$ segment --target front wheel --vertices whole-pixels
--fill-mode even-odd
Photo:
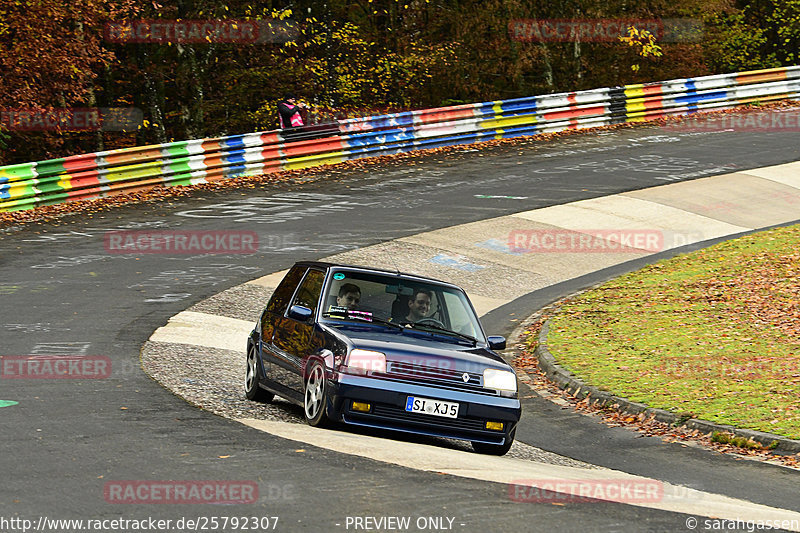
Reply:
[[[501,445],[490,444],[478,442],[471,442],[474,451],[482,454],[502,456],[508,452],[513,443],[515,435],[515,430],[513,430],[508,438],[507,438],[505,443]]]
[[[327,400],[327,386],[324,365],[318,361],[314,361],[310,367],[304,389],[304,410],[307,423],[314,427],[325,427],[328,423],[328,419],[325,413]]]
[[[268,403],[274,399],[274,394],[267,392],[258,385],[261,378],[261,372],[259,362],[254,345],[249,345],[247,355],[247,366],[245,380],[245,392],[247,399],[260,402]]]

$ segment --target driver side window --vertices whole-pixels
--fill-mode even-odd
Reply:
[[[269,301],[264,313],[272,313],[282,315],[288,308],[288,303],[297,286],[307,268],[294,266],[287,274],[276,289]]]
[[[324,273],[320,271],[311,269],[308,273],[298,289],[292,305],[300,305],[308,308],[312,310],[312,316],[316,310],[324,280]]]

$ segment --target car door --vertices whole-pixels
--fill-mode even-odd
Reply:
[[[275,328],[286,313],[293,297],[308,268],[296,265],[287,273],[274,292],[261,316],[260,345],[265,374],[266,378],[281,383],[280,376],[274,372],[276,361],[272,345],[272,341]]]
[[[272,351],[275,358],[274,372],[279,373],[281,382],[301,395],[303,388],[303,365],[308,355],[308,351],[314,331],[315,315],[325,277],[324,271],[311,268],[306,274],[299,286],[289,307],[277,323],[272,338]],[[289,316],[289,309],[297,304],[312,310],[311,317],[305,322]]]

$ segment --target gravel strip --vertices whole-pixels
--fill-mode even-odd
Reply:
[[[143,347],[141,353],[142,366],[146,373],[166,388],[195,406],[226,418],[248,418],[295,423],[305,423],[300,407],[278,398],[272,403],[264,404],[247,400],[244,394],[245,356],[242,352],[182,344],[147,341]]]
[[[265,307],[274,290],[275,289],[252,284],[246,283],[224,291],[202,301],[189,308],[188,311],[199,312],[255,322]]]

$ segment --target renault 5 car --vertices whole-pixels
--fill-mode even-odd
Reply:
[[[306,421],[314,427],[334,422],[470,441],[475,452],[502,455],[510,449],[521,413],[517,377],[512,367],[493,350],[504,350],[506,342],[502,336],[486,336],[466,292],[454,284],[414,275],[362,267],[316,262],[296,262],[277,287],[248,338],[245,392],[249,400],[268,402],[278,395],[302,407]]]

